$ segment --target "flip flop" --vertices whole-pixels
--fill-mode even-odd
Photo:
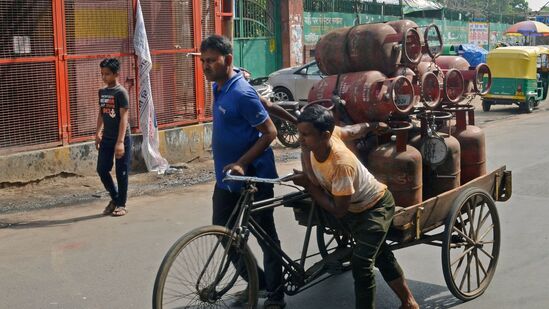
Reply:
[[[114,211],[112,212],[112,216],[123,216],[127,214],[127,211],[125,207],[116,207]]]

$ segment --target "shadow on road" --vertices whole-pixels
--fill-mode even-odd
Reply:
[[[288,308],[301,308],[305,309],[314,308],[338,308],[351,309],[355,308],[354,295],[354,288],[352,275],[350,271],[345,273],[331,278],[308,290],[302,292],[294,296],[288,297]],[[407,279],[410,288],[421,308],[425,309],[446,308],[451,308],[459,305],[464,302],[454,297],[445,286]],[[400,307],[400,302],[386,283],[384,282],[380,273],[376,270],[376,309],[392,309]]]
[[[446,286],[437,285],[419,281],[411,280],[407,279],[409,286],[413,293],[421,308],[425,309],[444,308],[451,308],[463,303],[462,301],[456,298],[451,294]]]
[[[0,221],[0,229],[21,229],[40,228],[51,227],[70,224],[82,221],[97,219],[105,217],[104,215],[100,214],[93,214],[95,215],[81,216],[83,217],[70,218],[59,220],[42,220],[32,221],[10,222],[4,222]]]

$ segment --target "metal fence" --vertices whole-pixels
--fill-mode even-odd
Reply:
[[[329,12],[352,13],[358,12],[365,14],[396,16],[401,16],[401,7],[397,4],[386,4],[382,1],[372,1],[340,0],[304,0],[304,11],[311,12]],[[406,16],[425,18],[434,18],[441,19],[443,14],[446,19],[464,21],[471,21],[480,16],[476,16],[467,11],[452,10],[446,8],[442,10],[416,12]],[[491,22],[510,23],[514,23],[520,21],[525,20],[525,14],[521,13],[510,15],[491,13],[487,13],[484,19]]]
[[[130,124],[134,132],[139,130],[138,120],[136,59],[133,48],[134,19],[136,0],[0,0],[0,101],[0,155],[23,150],[43,148],[91,139],[95,132],[98,104],[97,93],[102,84],[98,64],[104,57],[118,57],[122,64],[119,81],[130,93]],[[198,57],[188,55],[198,52],[200,41],[209,34],[220,33],[220,18],[216,11],[223,7],[222,0],[140,0],[142,8],[153,62],[151,77],[153,97],[159,126],[164,128],[210,120],[211,116],[211,86],[204,81]]]

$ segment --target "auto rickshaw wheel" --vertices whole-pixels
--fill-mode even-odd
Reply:
[[[487,101],[484,101],[483,99],[482,104],[482,108],[484,112],[486,112],[490,111],[491,106],[491,102]]]
[[[534,109],[535,105],[535,98],[531,97],[526,100],[526,101],[521,103],[521,108],[523,112],[528,113],[532,113]]]

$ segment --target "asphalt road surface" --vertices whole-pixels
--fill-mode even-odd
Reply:
[[[0,308],[150,308],[155,275],[165,253],[175,240],[189,230],[210,223],[212,182],[184,188],[172,193],[158,192],[154,195],[130,198],[128,216],[117,218],[98,215],[108,201],[23,213],[0,216]],[[513,197],[507,202],[497,204],[501,222],[502,243],[497,270],[492,282],[485,294],[465,304],[453,297],[445,285],[441,265],[440,248],[421,245],[400,250],[395,253],[404,270],[410,286],[422,308],[549,308],[549,239],[547,230],[549,214],[549,113],[544,104],[532,114],[519,114],[514,107],[495,107],[488,113],[477,111],[477,122],[484,127],[487,139],[487,154],[489,171],[505,164],[513,173]],[[300,294],[287,298],[288,308],[354,308],[354,294],[351,273],[347,272],[332,278]],[[283,248],[296,258],[306,229],[297,225],[290,209],[279,208],[275,213]],[[398,308],[399,303],[378,273],[377,308]],[[278,165],[281,175],[300,165],[297,161]],[[289,189],[277,189],[279,193]]]

